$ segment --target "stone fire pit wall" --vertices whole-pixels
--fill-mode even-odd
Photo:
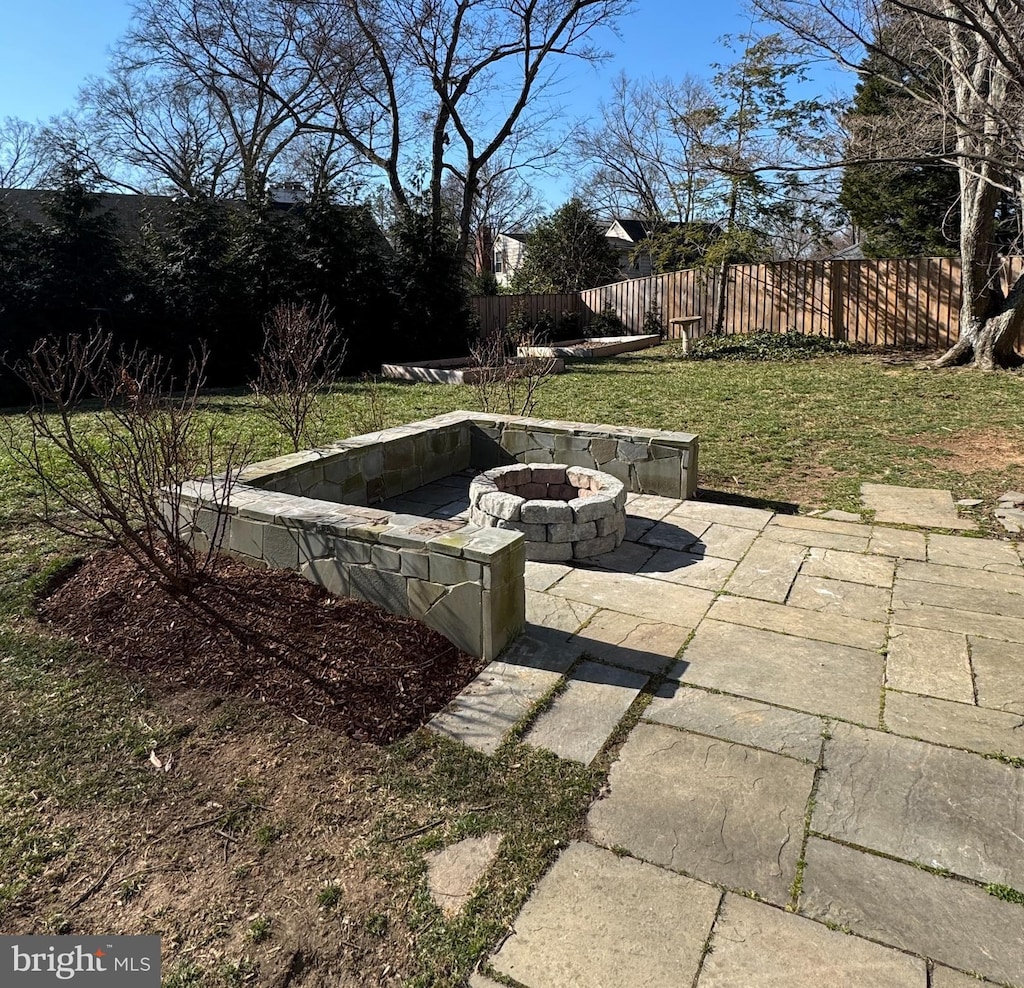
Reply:
[[[586,558],[614,550],[623,540],[626,528],[625,509],[626,493],[623,483],[607,474],[583,467],[534,463],[494,468],[477,476],[470,485],[470,521],[478,525],[521,532],[526,539],[526,559],[560,561]]]
[[[459,411],[250,465],[228,489],[216,478],[186,483],[176,497],[179,527],[199,545],[218,540],[226,551],[254,563],[295,570],[334,593],[367,599],[395,613],[419,618],[471,654],[490,660],[515,638],[525,621],[524,538],[520,532],[396,513],[376,507],[381,502],[452,474],[524,462],[556,463],[601,470],[621,480],[626,490],[684,499],[697,489],[697,435]]]

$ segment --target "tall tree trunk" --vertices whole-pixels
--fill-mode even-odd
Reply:
[[[719,289],[716,302],[716,309],[713,327],[713,334],[717,336],[724,332],[724,327],[728,288],[729,257],[726,253],[719,264],[718,272]],[[732,181],[726,230],[726,236],[730,242],[735,228],[738,205],[738,181],[735,177]]]
[[[936,368],[966,364],[985,369],[1020,366],[1024,361],[1014,348],[1024,322],[1024,276],[1005,294],[1001,284],[1002,259],[995,242],[995,214],[1007,180],[997,166],[1004,123],[999,113],[1006,108],[1007,82],[994,50],[978,43],[964,27],[955,4],[945,0],[951,63],[954,70],[951,81],[957,114],[957,148],[961,198],[961,230],[960,234],[962,281],[959,338],[935,363]]]

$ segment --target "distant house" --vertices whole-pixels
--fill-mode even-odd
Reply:
[[[497,234],[493,240],[492,269],[499,286],[503,287],[508,285],[521,264],[528,238],[528,233],[521,231]]]
[[[620,274],[623,280],[647,277],[653,273],[653,265],[650,252],[637,249],[655,230],[671,230],[688,226],[677,222],[661,222],[657,224],[644,220],[628,218],[612,217],[604,234],[617,254]],[[507,286],[521,263],[529,236],[528,232],[520,231],[495,235],[493,239],[493,271],[499,286]],[[712,223],[697,222],[687,225],[709,238],[721,232],[720,225]],[[477,265],[478,272],[486,269],[478,256]]]
[[[646,277],[654,273],[650,253],[636,250],[655,228],[654,224],[644,220],[623,218],[613,218],[605,234],[618,254],[619,266],[623,279]],[[677,223],[662,223],[658,225],[662,229],[681,226]]]

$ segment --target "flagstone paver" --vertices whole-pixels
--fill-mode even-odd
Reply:
[[[678,550],[687,550],[697,543],[704,531],[710,527],[710,523],[705,521],[676,519],[665,519],[654,524],[639,540],[641,544],[650,546],[670,548]]]
[[[824,519],[831,520],[849,522],[861,522],[863,519],[861,514],[846,511],[838,509],[832,509],[823,512],[820,517]]]
[[[526,590],[526,619],[531,623],[547,629],[564,632],[568,635],[573,634],[597,612],[596,606],[542,592]]]
[[[679,508],[681,502],[675,499],[647,494],[632,494],[627,497],[627,505],[626,510],[628,516],[658,521],[670,512]]]
[[[669,677],[694,685],[747,697],[812,713],[874,725],[878,720],[882,687],[883,659],[877,652],[841,645],[814,641],[705,618]]]
[[[712,590],[721,590],[736,565],[734,561],[701,554],[696,554],[663,548],[658,550],[637,570],[639,574],[670,582]]]
[[[817,518],[806,515],[794,514],[777,514],[771,520],[766,531],[771,537],[775,537],[778,528],[824,533],[863,538],[870,537],[872,527],[861,524],[854,524]]]
[[[799,574],[796,578],[786,602],[789,606],[822,612],[830,616],[839,615],[885,624],[891,597],[889,589],[823,577]]]
[[[944,565],[958,566],[1019,575],[1024,575],[1019,556],[1011,544],[998,541],[945,535],[932,534],[928,535],[928,561]]]
[[[609,774],[609,795],[593,804],[587,822],[593,840],[605,845],[623,847],[644,860],[737,889],[752,890],[771,902],[785,904],[796,873],[807,800],[813,783],[814,767],[790,758],[658,725],[641,723],[631,732]]]
[[[598,612],[570,643],[595,659],[649,673],[663,671],[677,654],[689,635],[688,629],[606,609]]]
[[[427,867],[427,885],[431,896],[448,919],[457,915],[470,900],[478,883],[497,855],[502,839],[502,833],[492,833],[479,837],[469,837],[442,849],[428,852],[425,856]]]
[[[757,537],[757,530],[718,523],[713,523],[701,536],[697,543],[690,550],[723,559],[738,561],[744,556]]]
[[[969,641],[972,666],[974,672],[978,703],[985,707],[1024,714],[1024,645],[971,637]]]
[[[626,521],[625,539],[630,542],[638,542],[643,535],[652,528],[655,523],[654,520],[641,517],[634,517],[627,514]]]
[[[733,505],[693,500],[688,500],[674,506],[673,513],[684,519],[699,520],[758,531],[762,530],[774,515],[771,511],[739,505]]]
[[[693,983],[721,896],[717,888],[584,843],[574,843],[564,850],[515,920],[512,934],[490,962],[496,970],[531,988],[635,988],[639,983],[651,988],[675,988]]]
[[[531,711],[535,704],[558,683],[577,658],[568,647],[559,647],[550,641],[524,634],[504,653],[500,661],[491,662],[469,685],[464,691],[430,721],[429,728],[487,754],[493,754],[513,726]]]
[[[733,572],[725,588],[730,593],[753,598],[781,603],[786,599],[793,582],[807,554],[805,548],[766,540],[762,538],[754,544]]]
[[[884,718],[885,725],[894,733],[980,753],[1024,758],[1024,715],[996,710],[924,696],[889,691],[886,695]]]
[[[1024,840],[1020,826],[1024,816],[1024,770],[976,755],[838,723],[825,747],[824,769],[819,782],[811,825],[813,831],[912,862],[947,870],[978,881],[1024,888]]]
[[[679,728],[813,762],[819,757],[825,722],[820,718],[738,697],[682,686],[669,682],[662,686],[642,715],[645,720]]]
[[[1024,963],[1024,906],[998,899],[977,886],[811,836],[808,842],[800,910],[806,916],[849,929],[864,937],[933,959],[962,971],[977,973],[1000,982],[1021,986]]]
[[[930,988],[984,988],[984,983],[974,976],[942,966],[934,965]]]
[[[891,625],[886,664],[886,685],[892,688],[967,703],[974,703],[974,689],[966,636],[953,632]]]
[[[934,583],[980,590],[999,591],[1024,596],[1024,573],[1018,575],[1013,573],[991,572],[979,569],[944,565],[914,561],[905,561],[900,564],[899,570],[901,579],[924,583]]]
[[[524,739],[527,744],[544,748],[563,758],[588,765],[596,756],[648,680],[646,675],[585,660],[575,669],[564,692],[557,697],[551,707],[541,715]]]
[[[869,539],[868,552],[874,554],[912,560],[925,560],[927,556],[927,547],[926,538],[923,533],[875,526]]]
[[[1005,642],[1024,643],[1024,618],[1018,618],[987,614],[983,612],[955,609],[906,601],[894,590],[893,607],[893,619],[898,625],[964,633],[971,636],[999,639]]]
[[[868,549],[870,529],[866,526],[847,526],[856,529],[859,534],[843,534],[800,527],[781,527],[769,525],[763,534],[764,538],[779,542],[806,546],[857,552],[864,552]],[[822,524],[841,524],[826,522]]]
[[[848,645],[863,649],[876,650],[883,646],[886,638],[885,615],[880,613],[878,620],[872,621],[830,613],[826,620],[818,613],[803,608],[730,596],[722,596],[716,600],[708,613],[709,619],[745,625],[835,644]]]
[[[829,549],[811,548],[801,569],[801,575],[839,580],[876,587],[891,588],[893,584],[895,565],[895,560]]]
[[[553,595],[654,620],[690,628],[694,628],[707,611],[714,598],[713,592],[695,588],[674,585],[640,576],[596,570],[576,569],[561,580],[551,591]]]
[[[563,564],[534,561],[527,561],[525,565],[524,581],[527,590],[544,591],[548,589],[564,576],[571,571],[571,567]]]
[[[588,561],[588,565],[594,565],[606,569],[611,569],[618,572],[635,573],[655,554],[657,548],[650,546],[642,545],[635,541],[631,541],[627,538],[615,550],[593,557]]]
[[[896,581],[893,594],[894,600],[909,604],[917,603],[1004,616],[1024,618],[1024,595],[999,589],[985,589],[927,581],[919,582],[906,578],[901,572]],[[1005,578],[1016,580],[1015,576]]]
[[[947,490],[907,487],[866,483],[861,486],[862,499],[866,508],[875,512],[875,519],[879,522],[945,529],[977,529],[977,523],[967,518],[961,519],[958,514],[951,493]]]
[[[727,893],[697,988],[820,988],[846,986],[850,988],[927,988],[928,978],[925,961],[854,936],[850,936],[773,907]]]

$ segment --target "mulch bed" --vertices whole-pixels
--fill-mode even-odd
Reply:
[[[472,679],[483,663],[456,648],[445,637],[413,619],[397,617],[368,602],[336,598],[294,573],[250,567],[229,559],[219,559],[211,575],[194,591],[196,599],[224,616],[236,627],[234,632],[160,588],[119,550],[97,552],[40,603],[40,618],[81,645],[107,656],[118,666],[166,684],[245,696],[274,705],[310,723],[321,725],[358,740],[387,743],[419,727],[444,706]]]

